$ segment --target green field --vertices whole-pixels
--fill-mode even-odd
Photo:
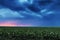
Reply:
[[[55,26],[55,28],[49,27],[51,28],[47,27],[0,27],[0,40],[60,40],[60,28],[56,28]]]
[[[60,28],[56,28],[55,26],[55,28],[51,27],[0,27],[0,31],[9,31],[7,32],[14,31],[12,32],[19,31],[17,32],[22,31],[28,31],[26,30],[33,31],[37,31],[35,32],[39,31],[38,32],[44,31],[55,32],[60,32]]]

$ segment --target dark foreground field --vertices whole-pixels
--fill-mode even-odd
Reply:
[[[60,28],[52,28],[50,27],[51,28],[44,27],[46,28],[42,27],[34,27],[36,28],[32,27],[14,27],[16,28],[12,27],[0,27],[0,40],[60,40]]]

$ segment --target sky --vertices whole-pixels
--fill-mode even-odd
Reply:
[[[30,27],[57,27],[55,26],[59,27],[60,25],[60,1],[58,0],[0,0],[0,26],[16,26],[20,27],[18,26],[23,27],[25,26]]]

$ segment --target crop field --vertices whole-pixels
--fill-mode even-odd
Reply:
[[[47,27],[0,27],[0,40],[60,40],[60,28],[55,28],[49,27],[51,28]]]
[[[30,31],[35,32],[33,31],[40,32],[45,31],[52,32],[56,32],[60,33],[60,28],[58,27],[59,28],[55,27],[56,28],[52,27],[0,27],[0,31],[4,31],[11,32],[16,32],[16,31],[18,32],[22,31],[27,32],[25,31]]]

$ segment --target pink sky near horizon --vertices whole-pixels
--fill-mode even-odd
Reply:
[[[18,23],[18,21],[3,21],[5,22],[0,22],[0,26],[32,26],[30,24],[26,24]]]

